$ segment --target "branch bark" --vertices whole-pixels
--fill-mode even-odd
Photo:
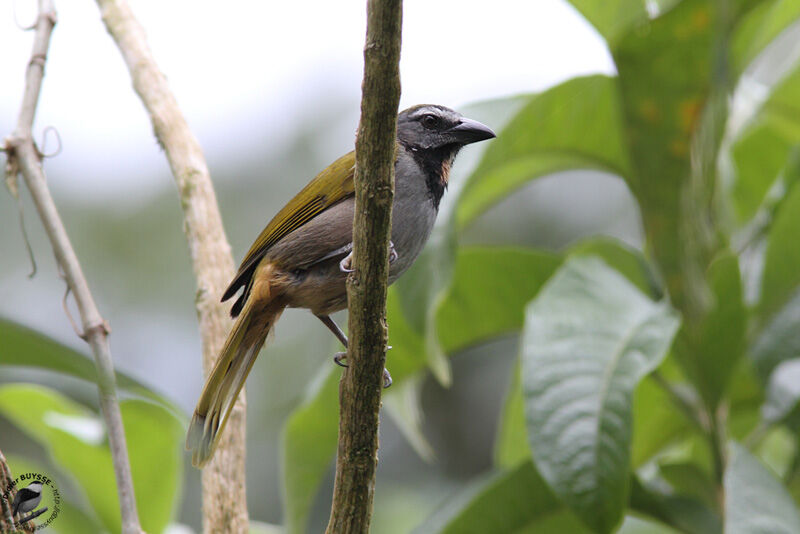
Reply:
[[[21,525],[21,529],[15,529],[14,519],[12,516],[12,505],[17,493],[17,489],[13,484],[14,478],[11,473],[4,456],[0,450],[0,533],[31,533],[35,531],[35,523],[31,519]],[[19,515],[17,520],[20,520]],[[4,493],[8,491],[7,495]]]
[[[79,335],[88,342],[92,350],[98,374],[99,397],[101,409],[106,424],[121,508],[122,531],[127,534],[133,534],[141,532],[136,506],[131,473],[121,414],[117,398],[115,377],[108,341],[109,327],[98,311],[79,263],[49,190],[41,164],[41,155],[33,143],[32,127],[39,98],[51,34],[57,19],[52,0],[39,0],[39,13],[35,27],[34,43],[31,58],[27,68],[25,89],[16,129],[12,135],[6,139],[7,169],[14,177],[20,172],[25,180],[53,249],[57,262],[74,297],[81,317],[82,329]]]
[[[134,88],[149,114],[156,137],[166,153],[179,193],[184,216],[184,226],[198,287],[195,301],[202,339],[204,372],[209,373],[224,342],[231,323],[219,298],[234,273],[234,263],[224,230],[209,172],[200,146],[182,114],[164,76],[159,69],[146,41],[144,31],[125,0],[97,0],[107,30],[116,43],[130,72]],[[203,471],[203,523],[205,532],[247,533],[249,528],[245,484],[245,406],[244,388],[231,414],[214,458]]]
[[[394,191],[394,171],[397,115],[400,93],[399,61],[401,48],[402,0],[368,0],[367,32],[364,54],[365,67],[362,88],[361,118],[356,143],[356,168],[355,175],[356,205],[353,236],[353,273],[348,277],[349,327],[348,366],[340,383],[340,418],[335,485],[327,533],[368,533],[371,519],[377,461],[379,414],[388,334],[386,323],[386,301],[388,277],[388,247],[391,230],[391,214]]]

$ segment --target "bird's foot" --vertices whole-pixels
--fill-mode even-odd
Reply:
[[[395,249],[394,245],[392,241],[389,241],[389,262],[390,264],[397,260],[398,258],[398,254]],[[390,381],[391,383],[391,378]]]
[[[384,368],[383,373],[384,386],[383,384],[384,389],[389,388],[392,384],[392,378],[388,370],[389,369]]]
[[[333,359],[336,364],[342,367],[349,367],[345,361],[347,356],[346,352],[339,352],[334,355]],[[384,368],[383,373],[383,385],[384,389],[388,388],[392,385],[393,381],[388,369]]]
[[[346,273],[350,273],[354,271],[351,265],[352,261],[352,251],[347,256],[340,261],[339,265],[340,271]]]

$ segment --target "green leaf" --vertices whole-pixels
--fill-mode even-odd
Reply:
[[[767,324],[759,334],[751,350],[751,357],[762,380],[766,382],[775,367],[784,361],[800,357],[800,289],[797,289],[786,304]]]
[[[610,532],[620,521],[627,501],[631,435],[631,397],[638,382],[658,365],[668,350],[679,323],[674,313],[665,305],[652,302],[623,277],[597,258],[575,258],[564,264],[527,308],[522,347],[522,380],[528,436],[537,468],[556,493],[588,525],[598,532]]]
[[[722,532],[722,525],[719,517],[706,506],[694,499],[665,492],[662,487],[654,488],[644,484],[637,477],[633,477],[631,487],[630,508],[635,511],[657,519],[687,534],[716,534]]]
[[[570,80],[543,93],[531,97],[528,103],[510,122],[487,148],[482,160],[465,185],[459,199],[456,214],[457,227],[462,228],[499,200],[533,179],[567,169],[598,169],[620,175],[628,173],[628,158],[622,139],[616,80],[600,75]]]
[[[421,534],[437,533],[446,534],[482,534],[490,532],[498,534],[526,532],[541,534],[554,534],[568,532],[577,534],[589,531],[559,503],[530,462],[525,462],[512,470],[477,480],[452,497],[414,532]]]
[[[329,469],[336,450],[339,408],[338,397],[338,386],[340,375],[331,365],[328,370],[313,390],[307,402],[293,412],[286,424],[282,435],[281,459],[284,500],[284,514],[287,533],[306,533],[309,513],[322,480]]]
[[[635,249],[624,243],[615,239],[607,237],[598,237],[581,241],[570,247],[568,253],[569,257],[580,256],[596,256],[600,258],[607,264],[625,277],[645,294],[658,299],[663,298],[663,292],[657,282],[650,266],[640,251]]]
[[[432,447],[422,431],[422,411],[420,391],[423,376],[421,373],[414,377],[407,378],[398,384],[393,383],[393,387],[382,394],[382,406],[391,417],[415,452],[423,459],[432,463],[436,457]]]
[[[614,48],[616,40],[638,23],[647,22],[648,16],[644,0],[607,0],[603,2],[599,2],[592,0],[570,0],[571,4],[589,21],[606,40],[610,48]]]
[[[715,28],[724,29],[725,20],[722,5],[704,0],[684,0],[639,29],[633,29],[621,38],[612,51],[619,75],[619,88],[625,136],[631,156],[631,172],[624,176],[639,204],[648,245],[668,289],[671,300],[677,309],[694,317],[697,297],[706,293],[702,277],[716,244],[716,235],[710,226],[712,202],[708,184],[714,183],[716,156],[726,118],[724,65],[718,64],[723,56],[716,52]]]
[[[791,534],[800,532],[800,515],[792,498],[778,480],[755,458],[745,448],[733,443],[731,447],[731,453],[724,480],[725,496],[725,534],[732,534]]]
[[[712,263],[706,276],[713,299],[711,308],[700,321],[695,322],[691,329],[684,329],[685,336],[679,336],[677,354],[683,366],[691,376],[693,382],[708,405],[715,409],[727,387],[739,361],[744,352],[746,325],[746,312],[743,300],[741,278],[737,257],[729,253],[725,253]]]
[[[735,30],[731,44],[732,59],[734,68],[737,73],[743,72],[749,63],[776,37],[785,29],[800,17],[800,4],[794,0],[770,0],[761,2],[739,22]]]
[[[758,307],[759,317],[763,322],[780,309],[790,296],[797,290],[800,283],[800,248],[797,244],[800,227],[800,185],[796,185],[788,194],[789,195],[778,212],[769,235],[768,240],[761,286],[761,297]]]
[[[0,318],[0,337],[3,341],[0,347],[0,365],[32,367],[66,374],[86,381],[97,382],[95,363],[87,356],[58,342],[43,334],[9,320]],[[171,401],[125,373],[116,372],[117,387],[155,401],[182,417],[182,411]]]
[[[525,421],[524,404],[520,372],[520,366],[519,361],[515,367],[502,410],[494,447],[494,462],[497,467],[504,468],[510,468],[530,459],[531,453],[528,443]]]
[[[795,97],[800,91],[800,68],[797,68],[778,83],[754,120],[735,141],[731,153],[736,170],[735,178],[730,191],[735,213],[740,222],[747,221],[754,215],[781,174],[800,172],[791,166],[793,153],[800,144],[800,105]]]
[[[458,250],[451,288],[437,313],[437,327],[441,344],[446,353],[453,353],[470,345],[484,341],[496,336],[515,332],[522,328],[524,317],[524,307],[536,294],[544,283],[560,264],[560,259],[554,254],[530,250],[511,248],[485,248],[471,247]]]
[[[102,420],[96,414],[55,391],[40,386],[15,384],[0,387],[0,412],[47,450],[55,463],[71,475],[82,489],[104,527],[113,532],[120,530],[119,503],[110,453]],[[163,531],[176,509],[182,468],[183,425],[168,411],[157,404],[140,400],[128,400],[120,403],[131,465],[138,509],[143,528],[154,533]]]
[[[631,463],[634,468],[640,467],[669,445],[688,433],[692,427],[685,414],[678,409],[668,393],[651,378],[645,378],[636,389],[633,398],[633,436],[631,450]]]

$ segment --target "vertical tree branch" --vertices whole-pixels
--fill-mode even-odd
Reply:
[[[35,28],[35,36],[31,59],[27,67],[25,91],[16,129],[6,141],[7,167],[12,174],[21,173],[25,180],[54,251],[57,262],[74,297],[81,317],[82,329],[81,337],[91,346],[98,374],[99,399],[107,430],[119,496],[123,532],[133,534],[141,532],[138,518],[122,419],[116,393],[115,378],[108,341],[109,327],[99,313],[78,260],[51,196],[41,164],[41,156],[34,144],[32,137],[32,127],[40,92],[51,34],[56,21],[55,9],[51,0],[39,0],[39,13]]]
[[[368,533],[371,518],[377,460],[379,415],[386,351],[387,331],[385,314],[388,276],[388,246],[391,229],[391,214],[394,190],[394,168],[396,144],[396,124],[400,92],[399,61],[401,45],[402,0],[368,0],[367,33],[364,54],[365,67],[362,89],[361,117],[356,143],[356,164],[355,179],[356,201],[353,237],[353,273],[348,277],[349,335],[348,368],[344,371],[340,386],[340,422],[335,484],[328,533]]]
[[[15,529],[14,519],[12,516],[12,505],[16,496],[18,488],[12,485],[14,480],[2,451],[0,451],[0,533],[27,533],[36,531],[34,521],[30,520],[25,522],[19,530]],[[17,516],[17,522],[21,518]]]
[[[144,32],[125,0],[97,0],[105,26],[119,48],[131,74],[134,88],[150,116],[156,137],[165,151],[178,188],[184,216],[184,227],[190,250],[197,283],[196,305],[203,345],[203,365],[206,375],[212,368],[230,327],[230,321],[219,298],[235,271],[229,245],[225,235],[211,179],[200,145],[192,133],[147,44]],[[249,530],[245,484],[245,405],[243,390],[232,412],[214,458],[203,471],[203,523],[205,532],[245,533]]]

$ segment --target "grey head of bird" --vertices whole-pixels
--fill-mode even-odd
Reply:
[[[477,121],[464,117],[459,113],[445,106],[425,104],[411,107],[401,112],[398,117],[398,141],[408,149],[414,152],[431,150],[438,151],[456,151],[465,145],[496,137],[495,133],[488,127]]]

